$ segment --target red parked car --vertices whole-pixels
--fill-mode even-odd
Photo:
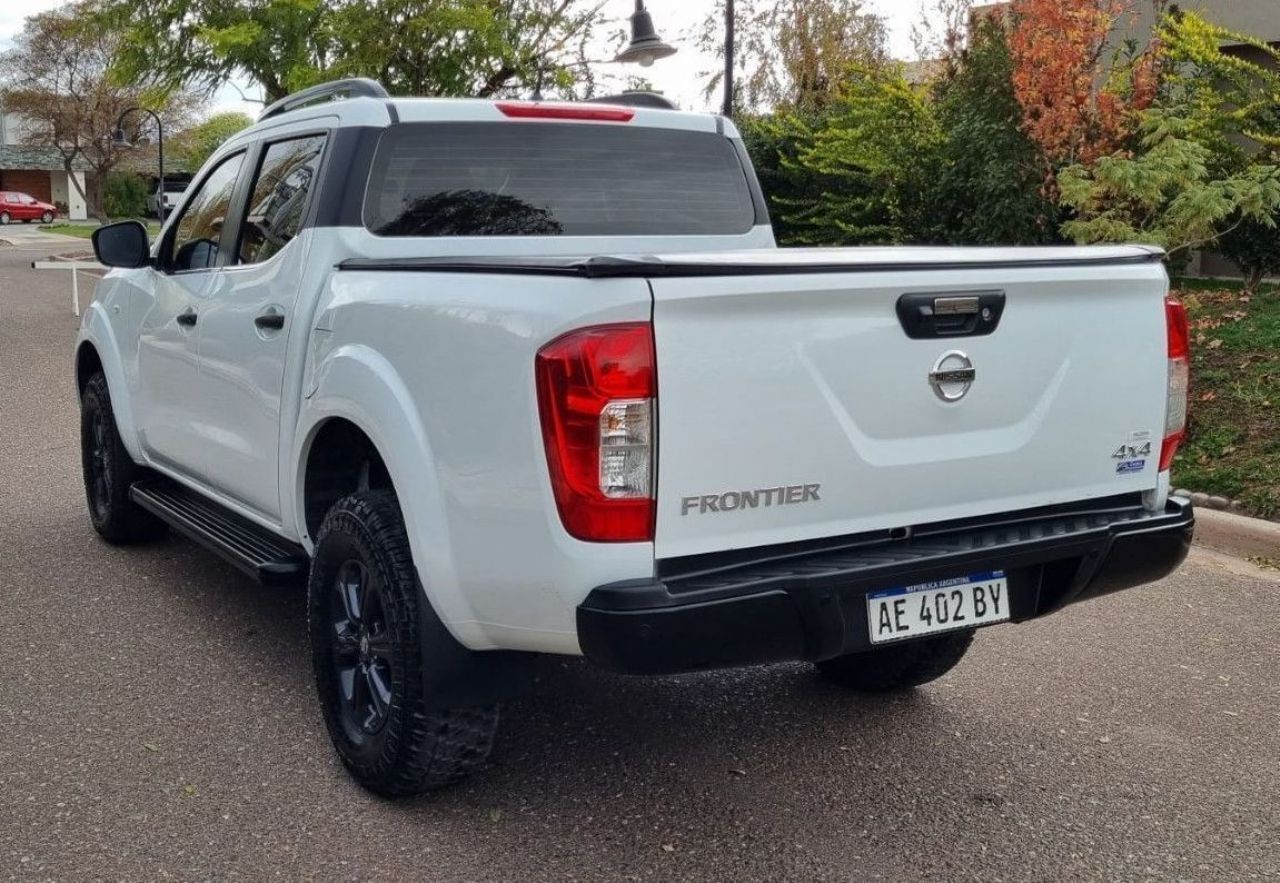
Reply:
[[[22,220],[25,224],[37,219],[46,224],[51,223],[57,216],[57,209],[54,205],[40,201],[25,193],[10,191],[0,191],[0,225],[6,225],[12,222]]]

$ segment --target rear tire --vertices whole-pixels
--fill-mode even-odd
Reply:
[[[109,543],[122,544],[157,538],[165,533],[167,525],[129,499],[129,489],[132,484],[146,475],[146,469],[133,461],[120,439],[105,376],[100,371],[91,377],[81,396],[81,430],[82,470],[90,519],[95,530]]]
[[[367,490],[342,498],[330,509],[320,529],[309,582],[308,618],[315,679],[325,724],[338,755],[352,776],[365,788],[386,798],[409,797],[453,784],[479,768],[490,754],[498,720],[497,705],[440,709],[433,706],[426,692],[419,634],[426,617],[435,617],[417,578],[397,498],[390,490]]]
[[[0,225],[6,225],[10,224],[11,220],[10,214],[6,211],[0,213]]]
[[[816,663],[819,672],[825,678],[857,692],[870,693],[887,693],[907,690],[927,683],[945,675],[960,662],[972,643],[975,630],[967,630],[846,655]]]

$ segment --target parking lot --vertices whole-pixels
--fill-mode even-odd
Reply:
[[[546,660],[534,696],[508,707],[490,766],[472,781],[436,796],[398,805],[381,801],[354,787],[334,758],[314,700],[305,637],[303,596],[296,590],[264,590],[180,538],[129,550],[98,542],[84,512],[70,352],[75,333],[66,274],[26,269],[53,248],[25,242],[0,249],[0,632],[7,670],[0,682],[0,875],[19,879],[314,878],[490,880],[1271,879],[1280,871],[1280,574],[1199,552],[1170,580],[1074,608],[1042,622],[987,630],[952,675],[905,698],[867,699],[848,696],[799,665],[663,679],[631,679],[605,674],[576,661]]]

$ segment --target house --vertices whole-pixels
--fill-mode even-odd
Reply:
[[[15,114],[6,113],[0,107],[0,189],[24,192],[40,200],[55,204],[66,218],[73,220],[87,219],[87,209],[84,197],[87,165],[77,161],[71,174],[66,173],[62,154],[55,148],[24,145],[23,120]],[[78,183],[79,189],[70,181],[72,175]]]

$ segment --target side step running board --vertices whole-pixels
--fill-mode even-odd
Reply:
[[[130,488],[130,496],[133,501],[197,543],[216,553],[263,584],[273,586],[301,583],[308,576],[309,560],[303,548],[277,536],[196,492],[168,478],[152,477],[134,483]]]

